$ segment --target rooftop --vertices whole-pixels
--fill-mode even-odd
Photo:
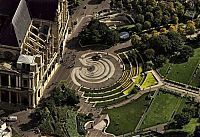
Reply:
[[[19,57],[17,62],[20,63],[29,64],[33,64],[34,62],[34,56],[26,55],[21,54]]]

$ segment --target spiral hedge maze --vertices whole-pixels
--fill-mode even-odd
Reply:
[[[142,75],[142,64],[141,59],[133,57],[127,50],[127,52],[119,53],[117,57],[113,55],[109,55],[113,58],[119,62],[123,68],[123,72],[121,76],[114,84],[97,89],[93,88],[89,88],[77,82],[83,79],[84,83],[87,79],[87,82],[92,84],[104,82],[112,77],[114,73],[115,69],[114,67],[111,67],[113,63],[109,61],[102,57],[107,53],[97,53],[99,54],[101,59],[95,61],[91,60],[91,56],[87,56],[95,53],[90,53],[81,57],[81,61],[84,66],[94,66],[92,73],[92,74],[93,75],[89,74],[88,69],[84,68],[75,68],[73,71],[72,75],[74,75],[78,80],[74,81],[81,86],[79,91],[83,92],[83,93],[82,97],[86,98],[86,101],[93,104],[98,107],[104,107],[111,106],[117,103],[119,103],[127,99],[127,96],[132,93],[134,88],[144,80],[144,75]],[[106,72],[105,77],[100,77],[105,74]],[[106,61],[103,64],[102,60]],[[102,70],[99,72],[98,68]],[[75,73],[77,72],[78,74]]]

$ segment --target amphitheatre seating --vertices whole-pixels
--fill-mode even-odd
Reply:
[[[132,77],[136,76],[136,71],[137,71],[135,67],[132,67],[131,73],[130,74],[130,78],[134,78]]]
[[[112,99],[111,100],[103,101],[96,102],[96,105],[94,106],[99,107],[105,107],[113,105],[119,103],[123,101],[127,98],[126,95],[123,95],[118,98]]]
[[[112,86],[100,89],[90,89],[82,87],[81,86],[80,91],[82,91],[86,93],[106,93],[104,92],[109,91],[115,89],[121,85],[120,83],[117,83],[113,85]]]
[[[124,83],[122,85],[123,88],[127,88],[128,87],[132,84],[132,80],[128,79],[130,80],[128,80]]]
[[[120,92],[119,93],[108,95],[110,96],[102,97],[97,97],[89,98],[89,100],[87,101],[91,102],[104,101],[106,101],[112,99],[117,98],[124,95],[122,94],[124,93]]]
[[[122,60],[124,64],[125,68],[125,70],[130,70],[131,68],[130,62],[126,56],[126,55],[122,53],[123,54],[119,54],[119,56]]]
[[[136,59],[131,61],[130,63],[130,61],[127,54],[125,53],[120,53],[119,56],[121,59],[125,67],[125,69],[121,77],[114,85],[107,87],[99,89],[90,89],[83,87],[79,88],[81,89],[79,90],[84,92],[83,96],[88,99],[86,100],[92,104],[95,104],[95,106],[100,107],[105,107],[110,106],[123,101],[126,99],[128,94],[124,94],[125,91],[129,91],[126,93],[129,93],[133,88],[134,83],[132,79],[137,75],[140,73],[138,64],[139,64]],[[101,63],[104,65],[106,64]],[[106,62],[108,62],[107,60]],[[133,63],[135,64],[132,64]]]
[[[123,87],[119,86],[121,87],[119,87],[115,89],[113,89],[109,91],[97,93],[84,93],[84,97],[102,97],[114,94],[122,91],[123,89]]]
[[[122,75],[122,77],[117,81],[120,83],[124,83],[129,77],[130,71],[129,70],[125,70]]]

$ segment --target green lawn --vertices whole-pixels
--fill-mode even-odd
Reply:
[[[130,132],[133,132],[137,125],[137,124],[139,121],[147,106],[146,105],[150,102],[144,99],[149,95],[147,94],[145,94],[138,99],[132,102],[121,107],[115,108],[108,110],[106,110],[102,113],[106,113],[109,115],[111,122],[106,131],[107,132],[115,134],[115,135],[119,135]]]
[[[189,80],[190,80],[193,73],[196,68],[199,61],[198,59],[194,58],[190,58],[188,62],[183,63],[179,64],[173,64],[171,67],[171,69],[169,73],[166,78],[174,81],[180,82],[186,84],[188,84]]]
[[[70,136],[73,137],[80,137],[82,136],[78,134],[76,126],[76,117],[75,119],[77,112],[76,112],[72,110],[67,109],[69,110],[66,112],[68,112],[67,123],[67,130]]]
[[[135,85],[142,83],[144,78],[146,78],[144,77],[146,76],[141,74],[143,70],[141,66],[139,68],[139,73],[135,79],[135,82],[127,89],[123,92],[125,95],[129,95],[132,91],[134,89]]]
[[[179,97],[177,97],[171,94],[165,93],[160,92],[155,98],[152,103],[147,113],[146,117],[145,117],[142,126],[141,124],[141,129],[143,129],[160,124],[168,122],[170,119],[176,107],[176,105],[181,98]]]
[[[157,81],[151,72],[149,72],[146,77],[144,81],[141,86],[142,89],[144,89],[157,84],[158,82]]]
[[[189,133],[193,133],[195,130],[196,126],[199,126],[200,124],[199,122],[198,124],[198,118],[192,118],[188,124],[184,126],[183,127],[182,131]]]
[[[167,79],[175,81],[186,84],[191,84],[193,86],[200,86],[200,78],[198,76],[195,78],[192,77],[193,73],[198,65],[200,60],[200,48],[196,48],[198,49],[194,49],[194,56],[189,58],[188,62],[177,64],[168,63],[168,61],[162,68],[158,69],[159,73],[163,76],[166,76]],[[170,69],[168,74],[167,75],[167,71],[169,67],[170,65]],[[200,74],[200,72],[199,71],[197,75]],[[191,80],[192,82],[189,81]]]
[[[164,64],[163,67],[159,68],[158,71],[160,74],[161,75],[165,77],[167,73],[167,71],[169,68],[170,67],[170,63],[168,62]]]
[[[176,114],[180,114],[185,106],[187,99],[186,98],[182,98],[181,101],[181,102],[177,110],[176,109]]]
[[[198,69],[196,75],[192,77],[191,82],[190,80],[190,85],[197,87],[200,87],[200,69]]]

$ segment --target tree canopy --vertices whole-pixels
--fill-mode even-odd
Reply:
[[[105,23],[99,22],[99,20],[93,19],[87,26],[79,35],[80,41],[81,39],[81,44],[85,45],[96,44],[101,44],[112,45],[118,42],[119,40],[119,33],[116,31],[109,28]]]

